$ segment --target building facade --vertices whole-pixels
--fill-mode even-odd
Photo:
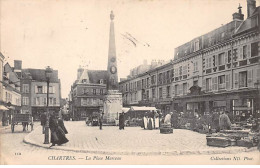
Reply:
[[[233,13],[233,21],[210,32],[194,39],[176,48],[175,47],[174,58],[171,63],[161,66],[137,76],[120,82],[120,89],[124,96],[124,106],[132,105],[131,97],[132,85],[138,86],[136,92],[140,92],[136,102],[139,105],[144,105],[147,101],[146,105],[151,106],[156,106],[166,113],[170,110],[176,110],[180,112],[195,112],[203,114],[215,111],[221,111],[225,110],[232,111],[234,118],[238,120],[242,118],[246,118],[260,110],[259,103],[260,73],[259,56],[260,58],[260,37],[259,33],[260,13],[260,7],[255,7],[255,0],[248,0],[248,7],[247,5],[248,16],[245,20],[240,5],[237,13]],[[160,102],[169,102],[164,105]],[[152,79],[156,79],[154,85]],[[144,90],[143,86],[143,82],[146,87]],[[138,80],[139,84],[135,85]]]
[[[85,120],[86,118],[91,116],[93,112],[99,112],[102,107],[103,109],[103,100],[104,96],[107,92],[107,71],[97,70],[89,70],[81,68],[78,69],[77,79],[74,83],[71,88],[70,96],[70,105],[69,109],[72,114],[71,115],[74,120]]]
[[[31,114],[34,118],[34,120],[39,120],[41,114],[45,112],[46,112],[47,100],[47,80],[45,74],[45,69],[22,69],[21,78],[21,82],[22,104],[22,113],[27,113]],[[49,89],[49,111],[51,111],[58,115],[60,111],[61,89],[60,79],[58,77],[58,72],[57,70],[53,70],[50,78]]]

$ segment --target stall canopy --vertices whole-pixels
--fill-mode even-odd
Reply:
[[[126,113],[131,109],[129,108],[123,107],[122,110],[125,114]]]
[[[152,107],[140,106],[142,107],[138,106],[131,106],[130,111],[155,111],[158,110],[154,107]]]
[[[2,105],[0,105],[0,110],[6,111],[9,110],[9,109]]]

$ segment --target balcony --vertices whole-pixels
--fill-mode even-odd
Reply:
[[[219,71],[225,70],[225,65],[221,65],[220,67],[219,65]]]
[[[239,66],[243,66],[247,65],[247,60],[241,60],[243,61],[239,61]]]
[[[259,62],[259,57],[253,57],[249,59],[250,64],[253,64]]]
[[[212,69],[207,69],[206,72],[206,74],[208,74],[212,72]]]

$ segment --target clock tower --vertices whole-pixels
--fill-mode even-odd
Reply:
[[[109,42],[108,59],[108,63],[107,67],[108,75],[107,86],[107,90],[118,90],[118,76],[117,67],[116,50],[115,39],[114,26],[114,22],[113,22],[115,15],[114,17],[113,11],[111,11],[110,16],[110,21],[111,19],[110,26]]]
[[[123,112],[122,111],[122,93],[119,92],[118,79],[117,61],[116,56],[115,36],[114,29],[114,24],[113,19],[114,21],[114,16],[113,11],[111,11],[110,16],[110,20],[111,20],[110,24],[109,43],[108,55],[107,74],[108,74],[107,79],[107,93],[104,97],[103,115],[103,119],[104,123],[114,125],[116,124],[116,120],[118,120],[119,113]]]

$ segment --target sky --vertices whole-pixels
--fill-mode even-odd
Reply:
[[[152,60],[169,60],[174,58],[174,48],[179,46],[197,37],[207,33],[219,27],[232,21],[232,14],[238,11],[238,5],[242,5],[242,12],[247,18],[246,7],[246,0],[108,0],[18,0],[0,0],[0,50],[5,57],[5,62],[9,62],[12,66],[14,60],[22,60],[22,64],[23,68],[34,68],[43,69],[49,66],[58,71],[61,82],[62,99],[68,97],[71,86],[76,79],[77,75],[77,70],[79,66],[85,67],[91,70],[106,70],[107,66],[109,34],[110,20],[110,12],[113,10],[115,17],[114,21],[118,72],[119,78],[123,78],[127,76],[131,69],[143,63],[143,59],[147,59],[148,63]],[[257,7],[260,5],[260,0],[256,0]]]

